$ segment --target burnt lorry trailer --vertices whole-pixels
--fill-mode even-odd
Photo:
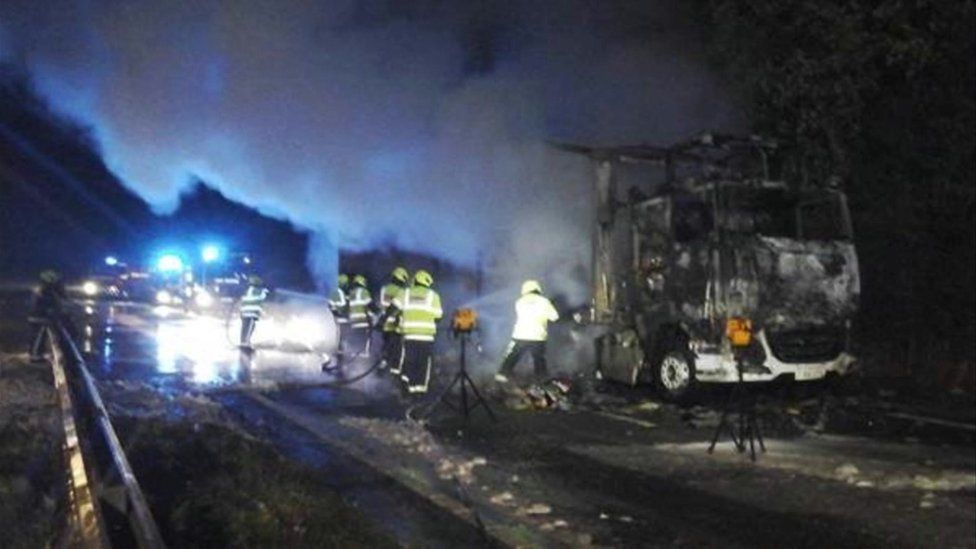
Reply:
[[[597,207],[593,257],[593,302],[589,320],[604,327],[596,343],[597,375],[635,385],[642,382],[655,383],[665,396],[677,399],[687,396],[696,383],[734,382],[739,379],[736,359],[725,332],[729,319],[744,318],[751,322],[755,336],[741,355],[746,383],[788,378],[805,382],[848,373],[856,359],[851,352],[851,324],[858,305],[859,275],[846,196],[836,187],[791,185],[769,176],[775,145],[758,139],[705,135],[668,148],[646,146],[599,148],[560,144],[562,148],[587,155],[595,161]],[[622,198],[618,190],[624,174],[635,183]]]

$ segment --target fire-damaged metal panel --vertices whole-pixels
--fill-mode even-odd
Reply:
[[[749,359],[759,368],[746,379],[752,382],[787,374],[799,379],[817,379],[831,372],[843,373],[854,360],[848,353],[849,327],[858,305],[859,275],[846,200],[842,192],[832,188],[794,190],[784,182],[770,180],[768,157],[776,145],[760,139],[706,134],[668,148],[647,146],[611,147],[561,146],[596,160],[597,224],[594,243],[594,319],[612,327],[601,343],[601,366],[606,377],[636,383],[645,367],[652,371],[664,355],[689,357],[701,381],[732,381],[736,367],[723,328],[728,317],[748,317],[757,333]],[[631,188],[623,205],[617,202],[615,166],[637,162],[664,169],[664,180],[655,187]]]

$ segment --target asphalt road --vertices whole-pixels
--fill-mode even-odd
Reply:
[[[492,524],[512,523],[558,545],[657,546],[925,546],[972,547],[976,538],[976,475],[972,443],[889,440],[845,434],[767,436],[768,452],[754,465],[723,442],[713,457],[703,451],[714,426],[714,415],[688,419],[688,411],[669,406],[633,406],[635,398],[599,406],[581,406],[569,412],[520,412],[493,406],[501,418],[496,424],[479,415],[470,424],[443,410],[427,425],[438,445],[437,456],[478,457],[487,462],[470,477],[465,502]],[[224,322],[218,318],[155,315],[148,307],[96,306],[80,330],[93,373],[106,383],[139,385],[167,395],[206,394],[230,411],[250,432],[275,444],[285,455],[317,467],[349,501],[374,511],[379,521],[402,542],[438,546],[486,544],[478,529],[437,503],[432,495],[449,492],[421,451],[399,447],[370,430],[370,420],[386,429],[398,428],[408,405],[381,374],[348,387],[296,389],[267,393],[275,401],[317,421],[327,435],[318,437],[256,405],[238,389],[264,389],[275,383],[321,383],[335,380],[322,372],[320,355],[264,348],[248,357],[231,345]],[[377,457],[368,464],[329,444],[329,433],[351,439]],[[544,504],[545,513],[528,513],[529,504]],[[420,480],[403,483],[405,469]],[[365,420],[350,427],[349,417]]]

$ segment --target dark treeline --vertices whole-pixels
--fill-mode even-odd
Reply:
[[[858,329],[862,355],[874,372],[913,373],[936,386],[973,388],[972,372],[976,281],[974,206],[976,131],[976,10],[972,1],[906,0],[809,2],[801,0],[701,0],[696,4],[709,32],[712,55],[747,106],[755,132],[779,137],[786,146],[790,176],[798,184],[822,184],[836,174],[851,197],[862,279],[862,312]]]

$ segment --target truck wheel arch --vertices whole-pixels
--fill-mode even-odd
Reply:
[[[678,401],[685,400],[693,391],[696,383],[695,356],[689,346],[690,338],[684,328],[679,325],[670,324],[661,326],[656,330],[654,340],[648,343],[653,352],[647,354],[647,364],[645,365],[656,388],[668,400]],[[674,380],[675,371],[681,376],[687,375],[687,384],[683,384]],[[663,380],[665,367],[671,375],[669,380]]]

